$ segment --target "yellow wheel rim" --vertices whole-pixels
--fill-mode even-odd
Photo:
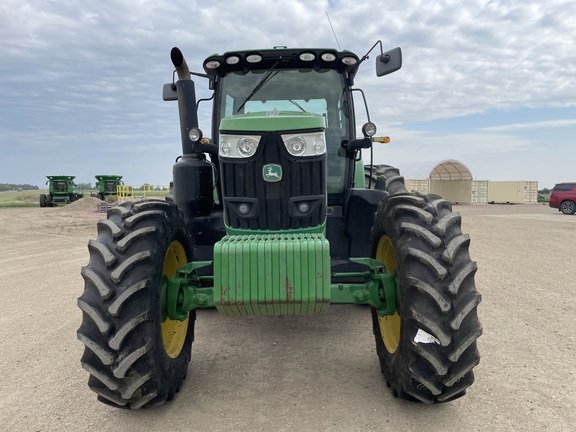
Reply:
[[[172,358],[178,357],[184,345],[186,339],[188,326],[188,317],[183,321],[173,320],[166,318],[161,324],[161,329],[164,348],[168,356]],[[182,244],[178,241],[173,241],[170,245],[165,255],[163,267],[163,274],[169,277],[174,277],[178,268],[187,263],[186,253]]]
[[[401,322],[400,317],[396,311],[393,315],[381,317],[378,317],[378,322],[384,345],[387,351],[391,354],[395,353],[399,345]],[[387,271],[393,273],[397,273],[397,265],[394,250],[390,238],[386,236],[382,236],[379,241],[376,252],[376,259],[384,264]]]

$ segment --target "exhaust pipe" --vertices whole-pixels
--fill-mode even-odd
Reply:
[[[181,51],[178,47],[173,47],[170,53],[170,57],[173,64],[176,70],[179,80],[191,80],[190,75],[190,71],[186,61]]]
[[[200,145],[191,141],[189,137],[189,130],[198,127],[197,107],[194,82],[191,80],[189,67],[180,49],[174,46],[169,54],[178,76],[176,87],[180,123],[182,147],[182,157],[177,160],[173,167],[173,195],[175,203],[181,208],[187,219],[210,214],[214,203],[213,196],[213,178],[214,174],[212,164],[206,161],[200,149],[195,148]]]
[[[178,76],[178,80],[176,83],[176,87],[179,111],[182,147],[183,155],[194,154],[193,144],[190,140],[188,134],[191,129],[198,127],[197,104],[196,99],[194,82],[191,80],[189,67],[180,49],[174,46],[169,54]]]

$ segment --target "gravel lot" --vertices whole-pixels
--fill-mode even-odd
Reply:
[[[545,205],[489,206],[454,206],[463,216],[463,230],[472,236],[471,255],[480,264],[476,280],[484,301],[478,309],[485,333],[478,341],[482,359],[476,370],[476,381],[464,398],[434,407],[399,401],[390,394],[380,374],[367,307],[333,306],[326,316],[246,319],[220,317],[216,311],[199,311],[190,371],[182,389],[173,402],[154,409],[134,411],[120,410],[101,404],[87,386],[88,374],[79,366],[83,345],[75,337],[82,315],[75,302],[84,287],[79,268],[88,262],[87,241],[96,236],[96,221],[104,216],[81,204],[82,200],[64,208],[0,209],[0,429],[8,431],[309,431],[388,431],[573,431],[576,424],[576,281],[576,216],[565,216]]]

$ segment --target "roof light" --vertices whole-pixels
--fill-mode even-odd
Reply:
[[[236,55],[232,55],[232,56],[227,57],[225,61],[226,61],[227,64],[232,65],[238,64],[240,62],[240,58]]]
[[[357,59],[353,57],[349,57],[349,56],[347,57],[343,57],[342,60],[343,63],[350,66],[353,65],[354,65],[357,63]]]
[[[332,53],[323,53],[321,56],[322,60],[329,62],[336,60],[336,55]]]
[[[219,66],[220,68],[220,62],[216,60],[210,60],[205,63],[205,67],[209,69],[217,69]]]
[[[261,61],[262,61],[262,56],[258,54],[251,54],[246,57],[246,61],[250,63],[257,63]]]
[[[312,53],[306,52],[307,53],[302,53],[299,55],[299,59],[303,61],[311,61],[315,60],[316,56]]]

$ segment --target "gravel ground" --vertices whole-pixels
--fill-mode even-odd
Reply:
[[[401,401],[391,396],[380,374],[367,307],[332,306],[326,316],[271,318],[224,318],[214,311],[199,311],[191,363],[187,379],[175,400],[156,409],[133,411],[115,409],[99,403],[87,386],[88,374],[79,366],[83,347],[75,337],[82,315],[75,302],[84,287],[79,268],[88,262],[87,241],[96,236],[96,221],[104,215],[94,212],[94,202],[86,199],[62,208],[0,209],[0,429],[8,431],[271,431],[519,431],[573,431],[576,424],[576,347],[574,306],[576,302],[576,216],[565,216],[543,205],[495,206],[454,206],[463,216],[463,231],[472,235],[471,256],[478,262],[477,285],[484,298],[478,310],[485,331],[478,343],[482,359],[476,370],[476,381],[466,396],[448,404],[428,406]]]

